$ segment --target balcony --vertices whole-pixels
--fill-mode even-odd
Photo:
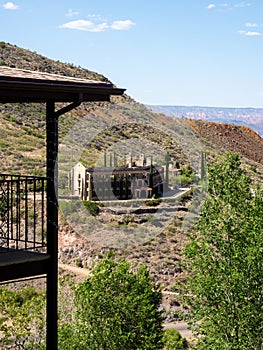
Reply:
[[[0,66],[0,103],[45,103],[46,107],[46,173],[47,179],[28,176],[0,175],[0,282],[15,280],[42,275],[46,275],[46,322],[47,326],[46,335],[46,350],[56,350],[58,346],[57,328],[58,324],[57,314],[58,276],[58,205],[57,200],[58,168],[57,164],[58,148],[58,121],[60,116],[71,111],[83,102],[102,101],[110,101],[110,95],[122,95],[125,90],[114,87],[111,83],[25,70]],[[63,106],[57,105],[62,102]],[[46,196],[44,191],[46,186]]]
[[[25,176],[4,174],[0,174],[0,265],[1,269],[0,282],[15,279],[44,274],[46,273],[49,256],[47,253],[46,228],[46,197],[45,193],[46,183],[46,179],[42,177]]]

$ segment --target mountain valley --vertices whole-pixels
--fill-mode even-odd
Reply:
[[[228,110],[213,108],[204,109],[181,107],[177,109],[170,108],[169,117],[163,105],[158,109],[138,103],[128,96],[119,97],[113,97],[111,102],[84,103],[74,110],[62,116],[59,121],[60,145],[59,165],[62,177],[66,177],[70,169],[79,161],[88,166],[97,166],[107,152],[115,152],[120,158],[132,151],[137,154],[143,153],[147,156],[158,156],[162,160],[167,152],[174,163],[178,162],[182,169],[190,166],[196,176],[201,173],[201,154],[205,153],[208,164],[214,162],[227,152],[240,152],[243,166],[254,181],[263,184],[263,139],[258,135],[263,135],[263,109],[245,109],[243,114],[238,110]],[[87,268],[91,267],[109,251],[114,251],[117,256],[124,256],[130,261],[147,264],[154,279],[166,291],[171,292],[170,296],[166,295],[167,320],[176,320],[180,318],[175,312],[178,303],[174,294],[173,286],[183,275],[180,263],[183,246],[187,239],[187,225],[191,222],[192,216],[196,218],[203,198],[199,190],[195,188],[196,181],[191,192],[174,204],[174,215],[168,215],[167,211],[158,209],[171,206],[164,201],[155,209],[159,219],[154,222],[154,215],[148,215],[146,221],[138,224],[133,215],[122,216],[108,213],[106,209],[110,208],[110,204],[102,205],[97,218],[92,216],[91,221],[95,227],[99,220],[103,238],[99,242],[93,240],[92,233],[88,235],[78,230],[67,221],[67,216],[61,209],[59,221],[59,259],[61,263]],[[20,173],[30,175],[45,175],[45,106],[41,104],[6,104],[0,106],[0,120],[1,132],[0,149],[1,173]],[[0,65],[23,69],[36,70],[103,81],[109,81],[105,76],[73,65],[55,61],[8,43],[0,42]],[[128,234],[135,229],[139,230],[150,222],[158,225],[161,221],[165,223],[153,238],[125,247],[108,245],[106,233],[111,229]],[[119,237],[124,242],[125,235]]]

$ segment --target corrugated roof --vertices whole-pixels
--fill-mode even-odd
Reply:
[[[125,90],[116,88],[111,83],[72,77],[47,73],[0,66],[0,102],[44,102],[48,100],[59,102],[90,101],[108,101],[110,95],[119,95],[123,94]]]

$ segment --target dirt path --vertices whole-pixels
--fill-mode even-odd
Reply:
[[[87,277],[91,276],[91,272],[88,270],[87,269],[73,266],[67,264],[59,263],[58,266],[60,269],[75,273],[75,274]]]
[[[169,328],[173,328],[177,329],[183,338],[188,339],[193,338],[193,335],[191,331],[188,327],[187,323],[183,322],[178,322],[180,323],[164,323],[163,326],[165,329]]]

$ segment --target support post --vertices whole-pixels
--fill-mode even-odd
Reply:
[[[50,257],[50,261],[47,274],[47,302],[46,315],[47,327],[46,350],[58,350],[58,338],[57,334],[58,324],[58,314],[57,316],[58,308],[58,199],[57,195],[58,177],[58,166],[57,162],[58,150],[58,117],[55,112],[55,101],[47,101],[46,106],[46,152],[47,162],[46,166],[47,180],[47,252]]]

